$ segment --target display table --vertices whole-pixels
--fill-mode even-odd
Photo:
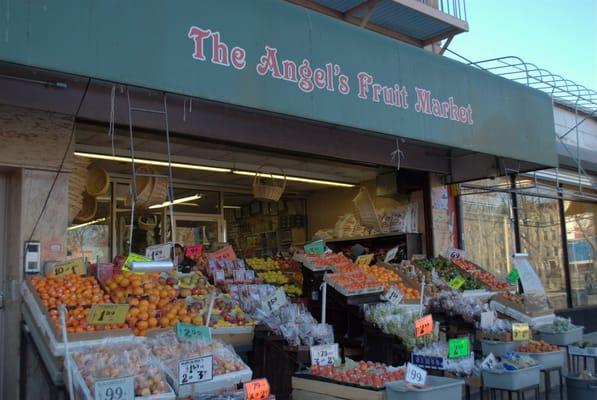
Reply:
[[[383,389],[379,390],[360,388],[353,385],[334,383],[320,379],[307,374],[296,374],[292,379],[292,400],[386,400],[386,391]]]

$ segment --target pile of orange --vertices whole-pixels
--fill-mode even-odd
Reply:
[[[420,294],[418,290],[406,286],[400,276],[394,271],[387,268],[375,265],[371,266],[362,265],[361,268],[366,275],[372,276],[378,281],[383,284],[386,291],[391,285],[395,286],[404,293],[404,299],[410,299],[415,300],[420,298]]]
[[[170,327],[174,327],[179,322],[197,325],[203,325],[204,322],[202,317],[195,312],[187,309],[187,305],[185,301],[179,301],[174,303],[170,303],[161,309],[161,317],[159,320],[159,324],[161,328]]]
[[[51,275],[44,277],[32,277],[32,283],[38,294],[41,299],[42,304],[48,309],[56,308],[60,303],[70,307],[81,306],[103,303],[111,303],[109,296],[105,294],[94,277],[85,277],[78,275],[71,274],[58,277]]]

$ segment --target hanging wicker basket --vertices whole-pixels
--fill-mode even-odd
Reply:
[[[286,173],[279,167],[268,165],[261,165],[258,169],[255,175],[253,186],[253,190],[254,198],[262,200],[278,202],[281,197],[286,187]],[[278,169],[283,177],[281,184],[277,184],[281,180],[274,178],[269,174],[262,171],[267,167]]]
[[[152,231],[157,225],[157,216],[155,215],[143,215],[138,218],[138,223],[139,229],[143,230],[144,231]]]
[[[97,203],[96,198],[92,196],[85,192],[83,195],[82,208],[77,215],[75,219],[80,222],[87,222],[91,220],[95,215],[97,211]]]
[[[85,184],[85,188],[86,192],[93,196],[99,196],[103,195],[107,193],[109,188],[110,180],[109,176],[106,170],[94,164],[89,170]]]
[[[153,190],[154,190],[155,178],[151,176],[136,176],[135,180],[136,184],[137,196],[136,207],[145,208],[150,205],[150,200]],[[157,172],[152,168],[148,166],[141,166],[136,169],[136,173],[143,174],[156,174]],[[125,199],[125,207],[130,207],[132,204],[132,196],[130,192]]]

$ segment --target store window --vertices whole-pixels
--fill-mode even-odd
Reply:
[[[512,267],[511,255],[515,252],[513,224],[511,218],[511,207],[510,194],[506,193],[485,191],[479,191],[472,194],[465,194],[461,196],[461,203],[463,219],[462,224],[465,250],[467,258],[499,277],[505,277],[510,271]],[[491,180],[472,182],[479,185],[495,186],[500,185],[506,186],[510,183],[507,179],[500,178]]]
[[[67,233],[67,254],[69,258],[86,257],[90,262],[94,262],[99,258],[100,263],[111,259],[110,248],[110,225],[111,221],[110,216],[110,195],[96,197],[97,206],[97,210],[94,216],[86,221],[76,220],[70,224]]]
[[[560,249],[562,244],[560,232],[560,224],[558,204],[558,200],[532,196],[525,196],[517,195],[520,231],[521,251],[529,254],[529,261],[537,273],[554,308],[558,309],[567,308],[566,289],[563,264]],[[540,240],[534,240],[537,236]]]
[[[572,201],[565,201],[564,205],[566,229],[568,248],[568,255],[571,281],[572,301],[573,306],[593,305],[597,304],[597,259],[596,254],[597,244],[596,240],[597,204]]]

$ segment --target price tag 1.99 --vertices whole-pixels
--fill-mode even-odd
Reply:
[[[469,339],[465,337],[466,338],[460,338],[450,339],[448,343],[449,350],[448,353],[448,358],[451,359],[462,358],[466,357],[470,355],[470,344]]]
[[[384,296],[387,301],[393,304],[398,304],[402,301],[404,294],[404,293],[394,286],[391,286],[387,291]]]
[[[313,346],[310,347],[311,365],[316,365],[320,366],[333,365],[338,358],[339,360],[339,348],[337,343],[332,344]]]
[[[273,312],[277,310],[287,302],[287,298],[283,288],[279,287],[276,291],[265,299],[264,304],[264,309],[268,314]]]
[[[364,255],[358,256],[355,262],[358,265],[369,265],[373,259],[374,258],[374,254],[368,254]]]
[[[89,325],[110,324],[122,324],[125,322],[129,308],[129,304],[94,304],[89,313],[87,321]]]
[[[407,363],[405,378],[406,382],[419,386],[423,386],[425,384],[427,373],[424,369],[420,368],[415,365],[411,363]]]
[[[270,394],[270,387],[269,383],[265,377],[260,379],[253,380],[244,384],[244,400],[265,400],[269,398]]]
[[[433,333],[433,319],[431,315],[432,314],[429,314],[415,321],[415,336],[418,337]]]
[[[529,340],[530,338],[530,332],[529,325],[526,323],[512,323],[512,332],[513,340],[516,341],[522,341]]]
[[[192,384],[201,382],[210,381],[213,379],[213,355],[206,356],[180,361],[178,364],[178,384],[183,385]]]
[[[189,324],[178,322],[176,325],[176,334],[179,340],[190,340],[201,339],[207,341],[211,340],[211,331],[209,327],[205,326],[197,326]]]
[[[60,276],[72,274],[79,275],[85,275],[85,269],[84,260],[85,259],[81,258],[74,259],[64,262],[55,264],[53,267],[53,272],[55,276]]]
[[[95,399],[100,400],[132,400],[135,398],[134,385],[134,380],[132,376],[120,378],[100,380],[96,380],[94,385]]]

